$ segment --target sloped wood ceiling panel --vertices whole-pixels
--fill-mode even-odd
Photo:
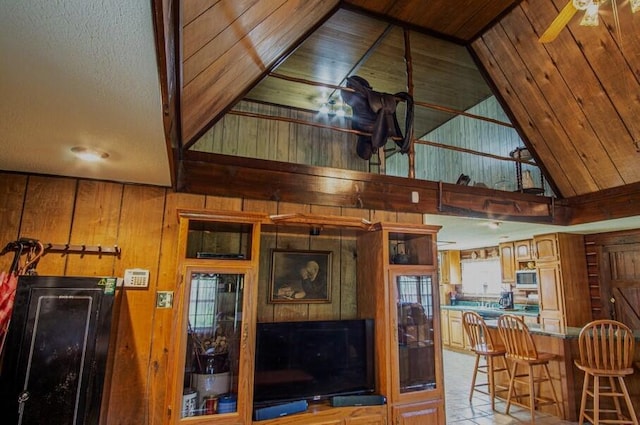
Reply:
[[[402,28],[354,11],[339,9],[299,46],[274,70],[275,74],[335,85],[344,85],[348,76],[356,74],[366,79],[379,92],[394,93],[407,90],[407,64],[405,58],[405,35]],[[490,96],[491,91],[466,48],[417,31],[409,31],[414,100],[458,110],[466,110]],[[340,104],[340,94],[334,90],[307,84],[295,83],[270,75],[261,80],[244,98],[259,102],[274,103],[307,110],[318,110],[331,94]],[[453,114],[424,107],[415,107],[414,136],[420,137],[452,118]]]
[[[181,107],[182,139],[186,144],[203,132],[211,121],[217,117],[249,87],[300,39],[338,5],[338,0],[272,0],[268,1],[248,0],[198,0],[182,2],[182,90]]]
[[[461,41],[468,42],[479,35],[483,29],[489,25],[495,19],[520,0],[458,0],[454,1],[448,0],[406,0],[402,1],[392,0],[346,0],[346,4],[377,14],[386,16],[395,20],[408,23]]]
[[[640,141],[640,123],[637,118],[640,107],[640,17],[621,7],[622,48],[611,29],[602,24],[598,28],[580,26],[577,15],[553,43],[541,44],[537,40],[567,1],[530,0],[523,2],[471,45],[472,49],[486,69],[528,140],[537,158],[557,188],[562,198],[595,192],[640,181],[639,153],[635,141]],[[611,17],[604,15],[601,20],[612,26]]]

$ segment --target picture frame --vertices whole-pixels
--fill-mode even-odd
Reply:
[[[332,251],[296,250],[286,250],[274,249],[272,252],[271,273],[269,288],[269,303],[331,303],[331,285]]]

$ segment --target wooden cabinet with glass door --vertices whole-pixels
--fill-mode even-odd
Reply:
[[[248,214],[217,214],[205,215],[181,211],[179,238],[181,249],[179,256],[180,281],[175,295],[174,312],[175,345],[170,357],[173,373],[170,385],[172,423],[199,423],[236,424],[251,423],[251,393],[253,385],[253,363],[255,324],[255,293],[259,247],[259,237],[261,216]]]
[[[375,225],[372,231],[359,235],[357,240],[358,262],[358,312],[363,317],[374,317],[376,325],[377,380],[380,393],[386,396],[391,409],[392,423],[444,423],[444,394],[442,368],[442,355],[438,282],[438,269],[436,247],[437,226],[380,223]],[[429,406],[428,410],[420,407],[426,402]],[[419,422],[407,422],[409,416]]]

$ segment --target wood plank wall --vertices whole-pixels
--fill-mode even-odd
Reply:
[[[368,162],[357,157],[355,149],[355,136],[351,134],[318,127],[268,119],[241,116],[229,113],[200,138],[192,149],[199,151],[302,164],[364,171],[368,171]],[[348,128],[346,118],[322,116],[314,112],[298,110],[276,106],[242,101],[234,107],[237,111],[316,123],[323,125]]]
[[[454,150],[444,149],[418,142],[415,145],[415,157],[416,179],[455,183],[462,172],[471,178],[470,185],[480,184],[492,189],[512,191],[517,190],[515,162],[494,159]],[[456,116],[438,128],[422,137],[421,140],[469,150],[473,150],[509,158],[512,151],[525,145],[514,128],[499,125],[462,116]],[[469,109],[469,113],[506,122],[510,121],[494,96]],[[408,163],[405,155],[395,155],[387,161],[387,174],[404,177],[408,176]],[[530,171],[535,187],[541,187],[541,173],[539,167],[523,164],[522,169]],[[546,195],[553,195],[551,190],[545,183]]]
[[[2,247],[20,237],[30,237],[46,243],[64,243],[108,246],[117,245],[122,249],[120,258],[109,255],[46,254],[39,262],[37,269],[38,275],[81,276],[123,275],[125,269],[137,267],[151,270],[149,289],[118,291],[119,307],[117,317],[113,364],[107,390],[108,416],[102,418],[112,424],[162,424],[167,415],[166,384],[170,372],[168,362],[169,352],[173,344],[172,309],[155,309],[156,292],[176,290],[177,275],[178,209],[249,211],[276,214],[303,212],[324,215],[341,215],[359,217],[374,221],[422,222],[421,214],[402,213],[248,200],[176,193],[167,188],[60,177],[48,177],[0,172],[0,243]],[[272,232],[265,235],[261,242],[258,307],[258,321],[295,319],[348,318],[356,316],[355,239],[349,236],[334,238],[320,236],[314,238]],[[286,248],[331,250],[334,254],[332,300],[331,304],[316,304],[276,305],[267,303],[270,258],[269,253],[272,248]],[[8,270],[14,255],[0,256],[0,270]]]
[[[288,122],[236,115],[229,113],[200,138],[192,149],[199,151],[325,167],[379,173],[378,159],[375,155],[369,162],[356,155],[356,135],[335,130]],[[462,172],[471,177],[471,185],[478,184],[494,189],[513,191],[517,188],[515,162],[502,160],[416,143],[415,150],[416,179],[455,183]],[[474,150],[509,158],[509,153],[523,144],[515,129],[465,117],[456,117],[422,138],[426,141],[464,149]],[[313,112],[243,101],[235,106],[236,111],[290,119],[349,129],[351,124],[347,118],[323,116]],[[468,111],[474,114],[508,122],[508,118],[493,96]],[[397,153],[387,158],[385,175],[408,177],[408,156]],[[540,168],[523,164],[523,170],[530,170],[536,188],[541,185]],[[391,149],[395,144],[390,140],[386,146]],[[546,185],[547,194],[551,196],[551,189]]]

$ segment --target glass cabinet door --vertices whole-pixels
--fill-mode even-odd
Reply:
[[[237,403],[240,351],[240,340],[242,336],[244,274],[222,273],[189,270],[186,277],[188,294],[185,317],[187,334],[183,386],[183,400],[181,417],[185,417],[236,412]]]
[[[398,350],[399,390],[400,394],[436,389],[436,350],[434,326],[434,299],[433,288],[434,276],[430,274],[408,274],[392,274],[392,280],[395,286],[396,302]]]

